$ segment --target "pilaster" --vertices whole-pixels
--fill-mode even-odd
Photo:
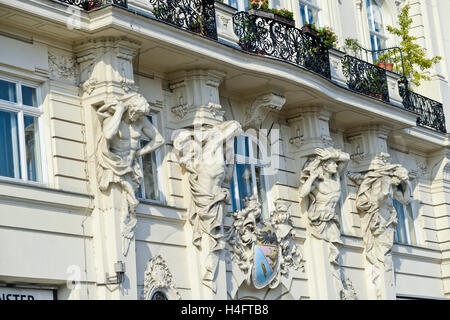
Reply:
[[[75,45],[75,50],[80,70],[82,104],[86,123],[86,130],[89,185],[90,191],[95,196],[95,207],[92,217],[93,221],[96,274],[97,290],[97,299],[137,300],[138,296],[136,270],[136,259],[134,236],[129,243],[125,243],[122,234],[123,213],[129,209],[120,184],[114,182],[106,192],[101,192],[97,178],[99,171],[96,156],[99,137],[103,134],[101,122],[97,114],[98,108],[104,105],[109,101],[121,98],[130,91],[136,90],[133,77],[133,58],[137,52],[139,44],[126,38],[103,37],[99,38],[90,38]],[[117,275],[116,263],[121,262],[125,265],[124,279],[121,284],[105,284]]]

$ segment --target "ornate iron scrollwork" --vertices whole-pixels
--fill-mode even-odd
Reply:
[[[386,74],[386,70],[369,63],[358,58],[346,55],[342,60],[344,74],[347,79],[347,86],[352,90],[375,98],[389,103],[389,94]]]
[[[153,13],[157,19],[177,26],[183,29],[197,33],[212,39],[217,40],[217,35],[214,0],[150,0],[150,3],[153,7]]]
[[[321,44],[319,39],[296,28],[270,18],[254,15],[250,15],[245,12],[239,12],[233,16],[234,31],[238,38],[240,47],[245,51],[252,53],[276,58],[293,63],[330,79],[330,67],[328,49]]]
[[[60,0],[58,1],[63,2],[68,4],[77,6],[87,11],[91,10],[107,5],[112,4],[127,8],[127,0]]]
[[[417,121],[417,125],[431,128],[438,131],[442,133],[446,133],[445,117],[444,113],[443,104],[411,91],[403,86],[399,86],[399,92],[403,100],[403,104],[407,110],[413,111],[419,115]]]

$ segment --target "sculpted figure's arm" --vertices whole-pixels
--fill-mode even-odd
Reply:
[[[301,186],[299,193],[300,198],[303,198],[307,196],[310,192],[314,190],[315,186],[314,183],[318,177],[319,175],[319,173],[315,172],[311,172],[311,174],[303,185],[304,186]]]
[[[339,155],[338,167],[337,171],[340,173],[344,172],[347,167],[350,160],[350,156],[348,153],[344,152],[340,152]]]
[[[119,127],[122,120],[122,117],[126,109],[125,103],[119,102],[115,105],[117,107],[113,116],[104,120],[103,125],[103,135],[104,133],[106,140],[110,140],[114,138],[118,132]]]
[[[165,141],[163,137],[157,130],[147,117],[142,117],[141,121],[143,122],[142,133],[150,140],[146,145],[136,152],[136,156],[137,158],[153,151],[160,147]]]
[[[378,204],[381,205],[385,202],[386,197],[387,197],[391,194],[392,190],[391,183],[389,177],[385,177],[382,177],[379,182],[380,184],[379,189],[379,193],[378,191],[377,196]]]

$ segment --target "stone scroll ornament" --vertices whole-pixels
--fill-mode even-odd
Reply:
[[[395,228],[398,222],[396,210],[393,206],[393,199],[397,200],[401,203],[407,205],[411,200],[411,195],[408,170],[398,164],[393,164],[389,163],[389,155],[382,153],[375,159],[373,168],[366,173],[349,173],[349,176],[359,187],[356,198],[356,207],[361,217],[361,226],[365,248],[365,254],[366,258],[372,266],[371,281],[375,284],[377,295],[381,299],[381,288],[382,284],[378,281],[382,272],[388,272],[390,275],[393,267],[392,262],[391,250],[393,245]],[[393,286],[393,278],[389,279]]]
[[[107,102],[96,111],[101,124],[101,132],[98,137],[96,154],[97,162],[97,179],[100,190],[107,199],[110,187],[114,184],[120,186],[122,193],[122,249],[123,256],[127,255],[130,243],[134,236],[134,231],[137,222],[135,211],[139,202],[136,197],[136,193],[143,179],[143,175],[138,158],[155,150],[164,144],[164,139],[148,118],[150,107],[147,101],[141,94],[134,92]],[[144,138],[150,141],[141,147],[140,141]]]
[[[163,259],[161,255],[157,255],[148,261],[146,269],[144,275],[144,283],[143,296],[144,300],[166,300],[168,299],[181,300],[181,297],[179,293],[175,288],[175,284],[172,273],[169,269],[167,262]]]
[[[229,189],[222,188],[223,182],[229,178],[233,165],[227,164],[226,160],[231,158],[224,156],[233,154],[234,138],[242,134],[241,125],[236,121],[229,121],[220,124],[204,126],[196,130],[183,129],[175,131],[173,135],[173,150],[180,165],[188,172],[192,202],[189,211],[189,220],[193,228],[193,236],[192,243],[201,252],[205,254],[206,258],[202,263],[202,283],[215,293],[217,290],[215,281],[220,254],[224,247],[223,234],[223,225],[224,205],[230,201]],[[202,246],[206,239],[208,245]]]
[[[244,274],[247,285],[253,284],[256,289],[261,289],[267,286],[273,289],[277,287],[280,283],[282,275],[287,275],[290,269],[298,270],[303,268],[301,251],[293,240],[294,233],[290,218],[290,204],[279,200],[275,201],[276,210],[271,213],[271,218],[264,222],[261,216],[261,205],[255,195],[243,201],[245,208],[233,214],[234,222],[227,235],[227,239],[231,249],[231,254],[232,260]]]
[[[309,161],[301,174],[299,193],[300,198],[305,198],[309,200],[308,209],[308,219],[311,235],[316,238],[327,242],[329,249],[329,260],[332,272],[338,283],[341,297],[348,295],[346,281],[344,281],[339,260],[340,255],[338,245],[342,244],[339,219],[336,213],[337,206],[340,205],[341,191],[340,173],[344,171],[350,159],[349,154],[333,148],[324,149],[318,148],[315,150],[316,156]]]

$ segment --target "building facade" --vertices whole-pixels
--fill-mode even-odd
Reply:
[[[0,1],[0,299],[253,299],[257,300],[344,299],[445,299],[450,297],[450,153],[448,136],[450,109],[450,40],[444,36],[450,25],[445,13],[450,12],[450,0],[395,1],[391,0],[271,0],[270,7],[294,12],[295,26],[272,14],[250,11],[246,0],[210,1],[121,0],[99,1],[46,0]],[[410,4],[413,21],[412,31],[429,56],[442,56],[442,60],[426,72],[432,79],[411,91],[400,74],[373,65],[376,50],[398,46],[401,42],[386,31],[386,25],[396,25],[401,7]],[[369,54],[366,58],[320,44],[318,38],[301,28],[306,22],[333,28],[342,44],[345,38],[357,39]]]

